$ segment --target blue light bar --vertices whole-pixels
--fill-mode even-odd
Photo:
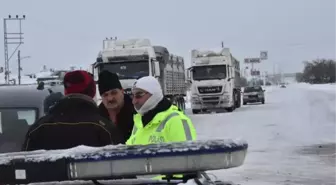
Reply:
[[[3,180],[5,177],[0,176],[0,184],[6,182],[12,182],[19,183],[36,181],[43,182],[49,181],[95,179],[107,179],[120,176],[163,174],[170,174],[194,172],[212,170],[225,169],[239,166],[243,164],[246,154],[248,145],[245,141],[222,140],[212,140],[208,141],[199,141],[175,143],[167,143],[146,145],[130,146],[121,145],[98,148],[80,146],[78,147],[66,150],[42,151],[12,153],[4,154],[0,154],[0,174],[6,174],[7,179]],[[53,169],[53,173],[56,177],[43,175],[42,173],[51,169]],[[16,176],[18,169],[20,173],[20,177]],[[8,177],[13,177],[13,179],[8,179]],[[63,174],[60,178],[59,174]]]

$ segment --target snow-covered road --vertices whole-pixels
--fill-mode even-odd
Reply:
[[[286,88],[272,87],[266,89],[266,104],[262,105],[248,105],[240,108],[231,113],[193,115],[188,112],[196,127],[199,139],[234,138],[242,138],[248,141],[249,145],[248,154],[244,165],[239,168],[212,172],[220,179],[232,181],[243,185],[284,184],[304,184],[335,185],[335,91],[326,91],[322,89],[310,88],[301,85],[290,85]]]

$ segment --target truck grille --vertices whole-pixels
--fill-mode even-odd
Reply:
[[[220,93],[222,90],[222,86],[205,86],[203,87],[198,87],[198,90],[200,94],[207,94],[216,93]]]

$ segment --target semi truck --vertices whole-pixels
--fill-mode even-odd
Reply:
[[[154,76],[159,82],[162,88],[164,96],[170,100],[182,110],[185,110],[185,99],[187,90],[186,85],[184,59],[181,57],[170,53],[166,47],[162,46],[152,45],[149,39],[139,38],[141,39],[115,40],[117,39],[105,40],[103,44],[103,48],[99,53],[95,63],[92,66],[92,72],[96,81],[97,81],[99,72],[106,70],[117,74],[124,90],[126,94],[131,94],[131,88],[136,80],[144,76]],[[101,100],[101,98],[98,92],[95,98],[98,104]]]
[[[240,74],[240,62],[235,58],[232,55],[229,48],[223,48],[218,52],[211,50],[199,50],[193,49],[191,52],[191,67],[187,71],[188,80],[191,85],[190,89],[191,95],[190,99],[192,111],[195,114],[205,111],[215,111],[226,110],[230,112],[241,106],[241,97]]]

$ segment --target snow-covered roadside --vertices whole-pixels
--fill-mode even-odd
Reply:
[[[232,181],[239,184],[250,185],[261,185],[289,184],[293,185],[312,184],[325,184],[330,185],[335,184],[335,163],[334,152],[330,146],[335,146],[335,107],[335,98],[332,94],[300,87],[295,84],[290,84],[285,88],[281,88],[277,86],[267,87],[265,92],[267,101],[265,105],[251,105],[243,106],[232,113],[189,115],[194,123],[198,132],[199,139],[230,138],[241,138],[246,140],[249,144],[249,148],[245,164],[239,168],[226,170],[221,170],[213,172],[219,179],[224,180]],[[308,154],[301,152],[308,148],[312,148],[313,154]],[[318,155],[320,150],[326,148],[323,155]]]
[[[304,83],[298,83],[300,84],[296,84],[296,86],[301,88],[313,90],[317,90],[336,94],[336,85],[335,83],[327,84],[312,84],[314,85],[310,84]]]

